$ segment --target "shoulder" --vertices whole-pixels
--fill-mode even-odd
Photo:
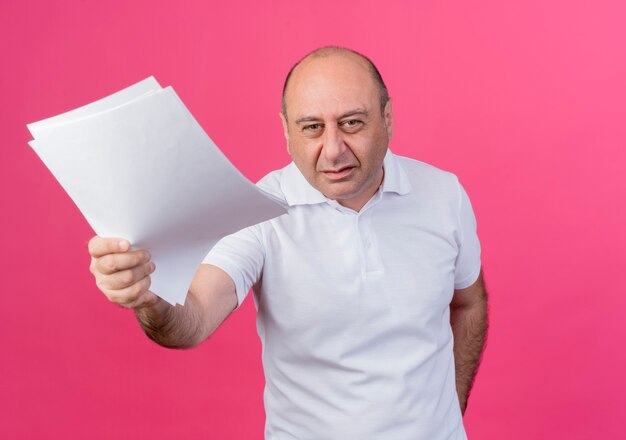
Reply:
[[[457,176],[451,172],[439,168],[428,163],[404,156],[394,155],[399,166],[404,172],[410,182],[412,187],[418,191],[427,189],[428,193],[436,195],[448,194],[454,197],[458,195],[460,185]]]
[[[396,155],[396,161],[398,168],[402,170],[406,178],[410,182],[411,190],[404,198],[412,211],[415,215],[431,221],[431,225],[436,224],[438,228],[450,231],[456,230],[465,194],[457,176],[453,173],[422,161]]]

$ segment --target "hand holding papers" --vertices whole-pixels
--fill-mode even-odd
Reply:
[[[29,143],[73,200],[98,235],[128,239],[134,247],[149,250],[157,268],[152,275],[151,291],[172,304],[183,304],[192,278],[203,258],[219,239],[238,230],[283,214],[286,210],[250,182],[228,161],[198,124],[171,87],[163,88],[151,77],[104,99],[61,115],[28,125],[34,140]]]

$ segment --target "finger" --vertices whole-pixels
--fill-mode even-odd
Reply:
[[[147,275],[151,274],[154,270],[155,266],[153,262],[149,262],[132,268],[116,272],[100,277],[100,286],[108,290],[121,290],[131,286],[136,283]]]
[[[110,290],[105,293],[111,302],[113,302],[123,307],[129,308],[149,289],[151,281],[149,274],[136,283],[124,289],[116,290]]]
[[[110,274],[139,266],[145,263],[149,262],[151,256],[149,252],[145,250],[138,250],[136,251],[121,253],[108,254],[94,260],[92,264],[97,272],[104,274]]]
[[[88,250],[91,256],[96,258],[113,253],[125,252],[129,250],[131,246],[127,239],[104,237],[95,236],[88,242]]]

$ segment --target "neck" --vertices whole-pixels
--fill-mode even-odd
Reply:
[[[356,212],[360,212],[360,211],[376,193],[382,184],[384,177],[384,168],[381,167],[381,171],[374,181],[364,191],[357,195],[348,199],[338,200],[337,201],[340,205],[353,210]]]

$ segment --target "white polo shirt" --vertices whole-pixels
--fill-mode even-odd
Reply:
[[[389,150],[384,160],[385,177],[381,188],[358,213],[329,199],[311,186],[293,163],[264,177],[257,185],[285,202],[289,207],[287,214],[238,232],[221,240],[203,261],[226,270],[235,283],[240,305],[251,287],[258,312],[257,327],[263,346],[263,362],[266,380],[264,396],[266,419],[265,439],[322,439],[449,440],[466,439],[456,392],[452,334],[448,309],[454,290],[473,285],[480,272],[480,248],[471,204],[455,175],[418,161],[393,155]]]

